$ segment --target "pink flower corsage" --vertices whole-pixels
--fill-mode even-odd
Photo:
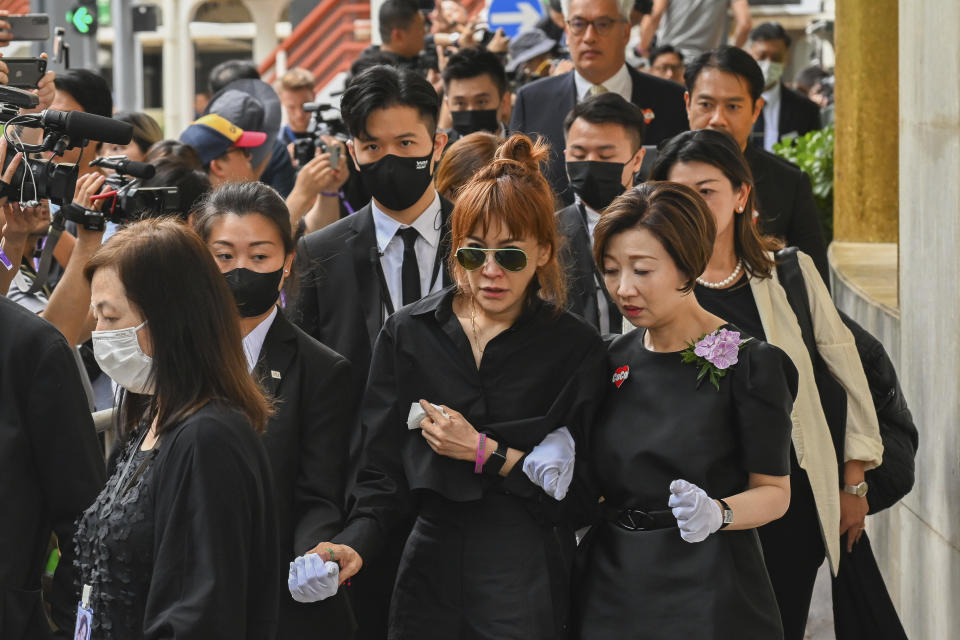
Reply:
[[[705,334],[695,343],[688,343],[688,348],[681,352],[683,363],[695,363],[699,368],[697,383],[698,388],[705,377],[709,376],[710,381],[718,391],[720,378],[725,376],[728,370],[738,362],[740,348],[752,339],[740,340],[740,332],[720,329],[712,333]]]

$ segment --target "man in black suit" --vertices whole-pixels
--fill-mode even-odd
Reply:
[[[565,158],[567,171],[576,202],[556,212],[558,229],[564,240],[560,255],[568,276],[568,309],[584,318],[602,333],[622,333],[622,318],[606,289],[603,278],[593,258],[593,232],[603,210],[619,195],[633,184],[633,177],[641,166],[644,155],[643,143],[644,123],[643,114],[638,107],[614,93],[607,93],[579,102],[565,119],[564,128],[566,139]]]
[[[73,629],[79,595],[73,583],[73,568],[75,520],[97,497],[105,482],[104,463],[74,353],[58,330],[51,324],[0,295],[0,404],[3,408],[0,420],[0,502],[4,510],[0,523],[0,601],[4,602],[0,618],[0,638],[51,638],[40,587],[52,530],[57,534],[61,556],[55,577],[51,613],[59,627]]]
[[[566,34],[575,69],[570,72],[536,81],[521,88],[517,95],[510,127],[511,131],[542,135],[550,142],[552,149],[547,175],[551,185],[567,205],[573,201],[563,162],[563,123],[566,116],[578,101],[599,93],[613,92],[632,102],[642,110],[647,125],[646,144],[655,144],[689,128],[683,105],[683,89],[676,84],[635,70],[625,63],[625,52],[630,32],[630,12],[634,5],[634,0],[568,0],[563,3],[567,20]]]
[[[497,55],[482,48],[472,47],[459,51],[450,57],[442,73],[444,88],[444,101],[452,116],[453,126],[448,132],[448,143],[452,143],[461,137],[481,130],[505,138],[507,133],[504,123],[510,119],[511,101],[504,66]]]
[[[703,54],[687,65],[686,84],[688,92],[685,96],[689,120],[693,129],[711,128],[728,132],[740,144],[754,177],[759,220],[762,233],[780,237],[789,245],[798,247],[813,259],[825,281],[829,284],[825,242],[818,209],[814,200],[809,177],[794,165],[754,145],[748,145],[751,130],[763,107],[763,75],[756,61],[740,48],[725,46]]]
[[[821,128],[820,110],[818,105],[799,93],[784,86],[781,78],[788,56],[791,39],[779,23],[768,22],[760,25],[751,32],[748,51],[760,66],[765,82],[763,95],[764,105],[761,116],[757,119],[753,131],[753,142],[771,152],[775,143],[784,138],[796,137]]]
[[[351,138],[347,148],[372,198],[371,202],[359,211],[301,239],[297,252],[302,276],[296,316],[302,329],[349,360],[352,365],[352,387],[358,397],[365,386],[373,345],[385,318],[395,310],[451,283],[445,264],[449,255],[449,218],[453,206],[438,195],[431,179],[446,143],[446,134],[437,131],[440,101],[432,85],[418,73],[403,68],[380,65],[366,70],[351,80],[341,100],[341,112]],[[393,581],[406,531],[395,532],[393,549],[386,549],[364,573],[353,580],[351,594],[359,626],[357,638],[382,640],[386,635],[386,624]],[[351,437],[351,457],[355,465],[365,436],[360,429]]]

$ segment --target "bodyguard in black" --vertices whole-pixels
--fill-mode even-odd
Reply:
[[[306,333],[348,359],[352,366],[351,388],[356,401],[361,396],[376,338],[386,318],[399,308],[450,283],[445,264],[449,253],[449,217],[452,206],[437,194],[431,178],[446,143],[446,135],[436,130],[440,101],[432,85],[416,72],[388,66],[375,66],[358,75],[348,85],[341,102],[341,112],[352,139],[347,147],[373,200],[359,211],[305,237],[297,246],[298,268],[301,279],[295,320]],[[395,573],[387,559],[379,567],[354,581],[350,589],[362,640],[382,640],[386,632],[387,610]],[[351,462],[356,463],[365,435],[363,426],[351,434]],[[385,552],[397,560],[406,531],[402,524],[393,535],[395,550]]]
[[[211,193],[196,215],[195,229],[211,250],[236,299],[248,368],[275,402],[275,412],[268,422],[263,439],[270,460],[276,495],[280,589],[278,639],[304,640],[316,637],[318,628],[338,640],[352,638],[356,624],[345,592],[317,603],[297,603],[288,591],[288,563],[342,529],[348,472],[348,444],[357,419],[352,396],[349,361],[294,326],[277,305],[280,292],[290,278],[294,245],[288,208],[278,193],[260,182],[231,183]]]
[[[341,579],[349,578],[365,563],[375,564],[384,533],[407,512],[418,516],[405,547],[391,607],[389,639],[460,639],[519,640],[560,638],[565,635],[570,564],[574,541],[572,526],[563,516],[563,505],[530,480],[524,467],[525,456],[550,433],[566,426],[582,447],[602,383],[604,355],[598,333],[574,316],[562,311],[563,275],[556,258],[557,237],[552,218],[552,197],[538,166],[547,152],[519,134],[506,141],[494,162],[461,191],[453,216],[453,243],[458,249],[457,284],[399,311],[387,321],[377,343],[361,415],[370,432],[353,497],[355,504],[345,531],[315,550],[341,564]],[[410,429],[406,423],[412,404],[428,415]]]
[[[73,589],[72,567],[74,520],[96,497],[105,480],[104,465],[75,358],[60,332],[52,325],[0,295],[0,483],[0,501],[5,509],[0,525],[0,637],[14,640],[51,638],[39,586],[52,529],[58,536],[62,555],[55,583],[68,585],[63,597],[51,603],[53,616],[58,625],[71,627],[78,595]]]

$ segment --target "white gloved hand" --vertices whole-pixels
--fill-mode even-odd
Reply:
[[[293,599],[301,603],[310,603],[323,600],[337,593],[339,582],[339,565],[335,562],[330,561],[324,562],[318,554],[311,553],[298,557],[290,565],[288,580],[288,588]]]
[[[523,466],[523,471],[531,481],[538,485],[549,495],[558,500],[562,500],[565,496],[572,481],[575,457],[575,443],[569,431],[565,426],[551,432],[526,456]]]
[[[681,537],[686,541],[692,543],[701,542],[721,528],[723,520],[722,511],[716,502],[708,496],[704,490],[695,485],[684,480],[674,480],[670,485],[671,494],[668,503],[680,529]]]

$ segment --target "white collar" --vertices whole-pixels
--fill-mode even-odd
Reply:
[[[630,102],[632,98],[632,80],[625,62],[618,71],[612,76],[601,84],[610,92],[614,92],[620,95],[626,100]],[[575,70],[574,75],[577,97],[578,101],[585,98],[593,84],[582,76],[579,72]]]
[[[275,304],[269,315],[244,337],[242,341],[244,352],[247,359],[248,367],[248,371],[253,371],[259,358],[266,337],[278,313],[278,309]]]
[[[780,102],[782,95],[782,84],[778,81],[773,87],[768,90],[763,92],[762,96],[766,105],[773,107]]]
[[[424,240],[432,247],[437,247],[440,239],[441,231],[441,209],[439,196],[434,189],[434,198],[421,214],[409,225],[416,229]],[[371,208],[375,226],[378,249],[382,254],[399,229],[405,226],[379,209],[375,201],[371,199]]]

